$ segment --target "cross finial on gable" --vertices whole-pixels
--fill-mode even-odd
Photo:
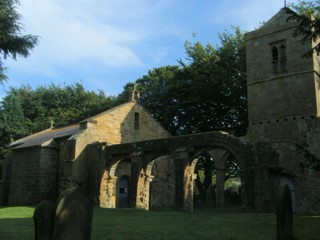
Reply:
[[[132,97],[131,101],[134,102],[138,100],[139,100],[140,96],[140,93],[137,89],[137,83],[134,83],[134,88],[132,93]]]
[[[54,120],[51,120],[50,123],[50,128],[53,129],[54,127],[54,123],[55,125]]]

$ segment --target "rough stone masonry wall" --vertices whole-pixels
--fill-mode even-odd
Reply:
[[[175,191],[175,182],[174,167],[172,159],[168,156],[163,156],[156,159],[152,167],[152,176],[154,177],[152,180],[150,190],[150,208],[174,207]]]
[[[72,177],[73,173],[73,164],[75,157],[75,140],[73,139],[71,140],[67,140],[63,141],[60,143],[59,164],[59,179],[60,177],[59,186],[59,191],[62,191],[67,189],[73,186],[75,186],[75,184]]]
[[[48,149],[41,149],[37,147],[24,149],[13,151],[13,158],[11,174],[11,178],[8,205],[32,205],[46,199],[52,201],[55,199],[56,185],[56,167],[57,157],[56,150]]]
[[[320,198],[319,194],[320,190],[320,161],[311,154],[307,149],[300,146],[289,143],[277,143],[273,145],[279,157],[279,165],[283,167],[283,169],[280,173],[280,176],[289,179],[293,184],[295,189],[296,199],[296,210],[298,213],[319,214],[320,212]]]
[[[277,180],[277,174],[271,174],[270,170],[278,171],[275,166],[278,166],[278,156],[269,144],[265,143],[257,143],[255,147],[255,154],[256,158],[253,164],[254,172],[254,177],[255,209],[257,211],[267,211],[267,212],[275,210],[274,185]],[[275,167],[275,169],[271,169],[268,167]]]
[[[154,139],[168,137],[170,136],[167,131],[160,126],[139,104],[133,102],[131,103],[124,104],[111,110],[105,114],[103,114],[95,119],[97,123],[90,123],[90,130],[96,141],[105,142],[113,144],[117,144],[124,143],[140,141]],[[135,130],[135,113],[139,113],[139,128]]]
[[[58,168],[59,163],[57,162],[60,160],[58,154],[58,149],[50,148],[41,148],[41,155],[39,179],[39,190],[38,194],[40,195],[41,200],[48,200],[53,201],[57,198],[58,190],[59,173],[57,168]]]
[[[320,210],[320,198],[318,193],[320,192],[320,162],[305,148],[291,142],[277,142],[272,144],[266,143],[257,143],[255,148],[256,158],[254,163],[255,181],[254,187],[255,197],[255,209],[258,211],[275,211],[275,199],[276,201],[275,191],[280,182],[280,178],[286,178],[293,184],[296,204],[295,211],[302,214],[319,214]]]

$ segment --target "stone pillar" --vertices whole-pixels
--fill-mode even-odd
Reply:
[[[225,169],[219,169],[221,168],[217,169],[216,170],[216,207],[219,208],[223,208],[224,206],[224,189],[225,173]]]
[[[142,158],[138,156],[134,156],[133,158],[132,156],[131,169],[131,180],[129,186],[129,206],[132,207],[136,207],[138,199],[137,200],[138,195],[137,194],[138,188],[138,184],[141,184],[141,180],[142,176],[144,179],[144,171],[142,174]],[[143,174],[143,176],[140,175]]]
[[[142,209],[149,210],[150,206],[150,182],[152,181],[153,177],[154,176],[149,176],[144,173],[144,170],[141,170],[140,176],[138,181],[137,190],[137,194],[136,205],[137,207]]]
[[[107,208],[107,203],[106,205],[107,197],[107,187],[108,173],[109,172],[105,171],[101,179],[100,188],[99,199],[99,203],[100,207]]]
[[[107,171],[106,171],[103,176],[101,181],[100,188],[100,195],[99,199],[100,203],[100,207],[107,208],[116,208],[116,189],[117,177],[115,177],[109,176]]]
[[[116,199],[117,185],[116,187],[117,181],[117,177],[115,176],[113,177],[109,177],[107,181],[106,198],[106,203],[108,208],[116,208]]]
[[[210,155],[214,158],[216,166],[216,207],[219,208],[223,208],[224,206],[224,191],[225,171],[225,162],[230,154],[224,149],[215,149],[210,151],[209,150]]]
[[[184,179],[185,167],[189,159],[189,155],[186,151],[177,150],[173,155],[175,170],[175,209],[179,210],[180,209],[184,209],[185,195],[185,188]]]
[[[184,210],[188,212],[193,212],[193,204],[194,186],[194,180],[196,179],[197,175],[193,173],[192,169],[193,169],[191,165],[187,165],[185,169],[184,176]]]
[[[150,208],[150,185],[153,179],[153,176],[146,176],[145,181],[145,195],[144,193],[145,199],[145,210],[149,210]]]

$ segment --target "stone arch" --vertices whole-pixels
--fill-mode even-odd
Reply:
[[[192,189],[192,183],[197,177],[194,173],[194,169],[196,165],[197,161],[196,157],[203,152],[210,152],[210,149],[214,151],[210,153],[216,158],[221,159],[226,159],[228,155],[232,155],[237,161],[238,166],[239,164],[239,169],[238,173],[241,180],[241,208],[254,208],[253,177],[253,173],[250,167],[252,163],[253,157],[250,145],[248,145],[240,139],[227,135],[229,137],[224,137],[224,134],[217,134],[217,139],[213,138],[211,142],[207,139],[203,142],[198,143],[199,147],[196,147],[194,153],[190,159],[187,166],[185,170],[185,180],[190,181],[184,183],[186,189]],[[224,185],[220,184],[220,198],[218,195],[217,199],[223,199],[216,205],[223,207],[224,199]],[[186,197],[185,195],[185,201],[189,199],[189,203],[183,204],[189,209],[193,209],[193,207],[187,207],[192,204],[191,202],[192,196]],[[221,165],[224,161],[220,161]],[[223,171],[220,175],[224,175]],[[224,182],[223,177],[221,182]],[[223,169],[223,165],[220,167]]]
[[[111,165],[109,169],[105,169],[101,180],[100,187],[100,196],[99,198],[100,202],[100,206],[106,208],[115,208],[119,205],[118,198],[118,191],[119,189],[117,183],[119,178],[120,180],[122,176],[128,176],[129,179],[131,174],[130,171],[130,165],[131,159],[127,158],[122,158],[124,159],[117,160],[112,164]],[[127,171],[119,171],[119,168],[123,165],[127,165]]]
[[[282,183],[288,185],[289,188],[291,193],[292,205],[292,212],[296,213],[295,212],[297,211],[296,206],[296,196],[295,187],[291,180],[288,178],[284,176],[281,176],[280,179],[280,183]]]
[[[128,189],[130,188],[129,184],[130,182],[129,180],[131,176],[131,159],[129,158],[125,158],[119,161],[115,164],[113,165],[116,165],[111,167],[110,176],[116,179],[116,181],[114,182],[116,185],[116,193],[115,197],[116,201],[116,207],[120,207],[120,204],[122,207],[122,203],[120,201],[123,199],[120,199],[120,189],[120,181],[124,179],[124,177],[127,178],[128,183],[127,190],[128,190],[126,198],[129,199],[131,193]],[[113,169],[115,167],[114,171]],[[125,206],[128,207],[128,205]]]
[[[113,164],[111,166],[109,172],[109,176],[112,177],[116,177],[116,171],[117,167],[122,160],[121,158],[120,160],[118,160]]]
[[[169,186],[175,185],[172,182],[173,176],[169,174],[171,178],[171,181],[167,179],[167,171],[170,169],[166,166],[170,163],[172,164],[172,161],[169,161],[170,155],[152,154],[147,157],[148,160],[145,159],[145,163],[141,170],[138,178],[137,191],[136,206],[144,209],[148,210],[152,207],[164,207],[168,206],[168,196],[171,192],[171,197],[172,203],[169,203],[170,206],[173,206],[174,198],[174,194],[172,193],[172,189],[170,189],[170,193],[168,193],[168,181],[171,185]],[[163,202],[166,201],[166,204]]]
[[[193,182],[192,184],[196,186],[196,190],[202,190],[197,188],[196,180],[199,181],[199,177],[196,172],[196,167],[199,161],[199,157],[205,153],[212,158],[212,164],[211,166],[214,170],[213,176],[215,178],[216,182],[215,188],[213,189],[210,187],[208,188],[206,193],[202,193],[206,196],[206,199],[210,204],[212,199],[213,203],[214,201],[217,208],[223,208],[225,201],[224,194],[225,196],[225,191],[224,187],[225,185],[226,167],[230,167],[227,165],[228,161],[235,161],[229,158],[233,157],[235,160],[237,165],[239,165],[237,160],[235,156],[229,151],[221,146],[217,147],[212,145],[211,147],[202,149],[198,151],[192,158],[191,164],[186,169],[189,175],[189,181]],[[239,171],[236,168],[235,171]]]

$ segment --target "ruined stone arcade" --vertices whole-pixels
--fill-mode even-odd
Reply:
[[[128,185],[128,206],[146,209],[161,207],[170,207],[191,212],[193,211],[194,182],[196,175],[194,170],[197,162],[197,156],[203,152],[209,152],[213,157],[216,162],[216,176],[217,180],[216,195],[216,203],[217,207],[224,207],[224,179],[225,173],[224,162],[229,155],[236,157],[240,166],[240,172],[243,207],[249,208],[253,209],[254,205],[253,180],[254,176],[250,168],[253,162],[253,158],[251,147],[245,142],[226,133],[220,132],[208,133],[190,135],[147,141],[117,145],[108,146],[102,143],[98,143],[91,146],[91,155],[94,159],[97,171],[98,175],[90,178],[98,182],[91,182],[92,186],[96,186],[95,192],[90,193],[99,197],[100,206],[111,208],[119,207],[120,192],[117,183],[119,179],[125,175],[129,176],[130,182]],[[97,188],[100,182],[100,189]]]

